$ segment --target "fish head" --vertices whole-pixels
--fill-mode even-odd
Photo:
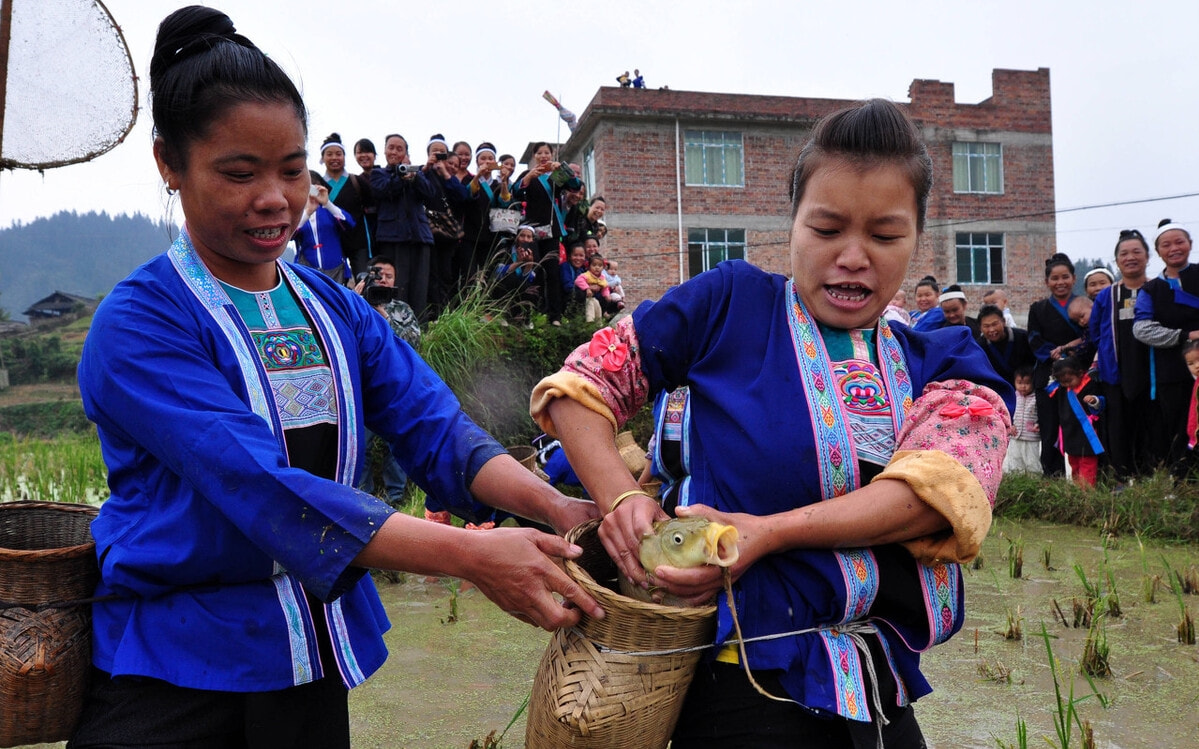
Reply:
[[[685,568],[709,564],[725,567],[735,564],[739,556],[737,545],[738,533],[735,527],[710,521],[701,517],[671,519],[655,522],[653,532],[642,539],[640,558],[644,569],[651,573],[658,565]]]

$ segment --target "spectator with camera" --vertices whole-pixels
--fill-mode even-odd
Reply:
[[[519,227],[515,239],[500,250],[497,254],[498,261],[491,272],[491,293],[493,297],[504,302],[507,312],[514,318],[523,320],[529,312],[539,306],[542,286],[545,280],[544,273],[535,260],[536,242],[532,227],[526,224]]]
[[[432,190],[432,195],[425,200],[426,213],[433,239],[428,309],[424,316],[432,320],[447,305],[454,293],[453,261],[459,243],[464,237],[462,210],[469,197],[466,187],[453,175],[457,170],[457,156],[450,152],[445,137],[439,133],[432,136],[427,146],[427,161],[422,171]]]
[[[568,166],[553,160],[553,150],[547,142],[538,142],[533,147],[534,165],[520,176],[516,190],[516,198],[524,202],[525,221],[533,227],[538,243],[536,259],[543,266],[548,279],[560,276],[559,248],[565,235],[564,216],[558,203],[560,190],[578,190],[583,183]],[[545,287],[545,311],[551,323],[559,326],[568,297],[562,284],[548,283]]]
[[[386,319],[393,332],[414,349],[418,348],[421,336],[421,330],[415,315],[409,305],[395,297],[395,267],[390,258],[380,256],[375,258],[367,270],[357,275],[358,282],[353,290],[360,295]],[[367,430],[365,440],[369,445],[367,455],[367,464],[363,472],[358,489],[381,497],[394,507],[402,506],[408,478],[390,450],[376,435]]]
[[[455,284],[458,289],[464,288],[479,272],[487,261],[495,244],[495,237],[491,229],[490,218],[491,209],[507,208],[513,200],[508,181],[511,174],[511,168],[497,163],[495,146],[489,142],[483,142],[474,150],[477,173],[467,182],[469,198],[464,207],[464,238],[460,243],[454,260]],[[498,169],[499,176],[493,178]]]
[[[430,268],[430,255],[433,244],[433,237],[425,210],[426,202],[434,198],[434,190],[425,174],[410,162],[407,140],[398,134],[391,134],[386,137],[384,151],[386,167],[371,169],[370,184],[376,198],[378,226],[377,231],[376,256],[385,256],[393,260],[395,269],[397,296],[411,306],[418,318],[424,314],[427,305]]]

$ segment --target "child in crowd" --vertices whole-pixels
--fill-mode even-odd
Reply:
[[[1040,461],[1040,435],[1033,384],[1033,367],[1025,365],[1016,369],[1014,375],[1014,384],[1016,392],[1016,405],[1012,415],[1012,424],[1008,446],[1003,465],[1003,473],[1016,472],[1026,472],[1038,474],[1042,472]]]
[[[1080,337],[1063,346],[1063,352],[1076,357],[1079,352],[1089,348],[1089,324],[1093,303],[1092,299],[1086,296],[1076,296],[1071,299],[1067,307],[1067,315],[1071,321],[1081,328],[1082,332]],[[1092,361],[1082,362],[1085,368],[1089,369]]]
[[[624,295],[621,277],[619,276],[618,261],[614,259],[607,261],[607,265],[604,271],[604,275],[608,282],[609,294],[609,299],[618,305],[618,308],[623,309],[624,305]]]
[[[911,326],[911,317],[906,309],[906,293],[902,288],[897,291],[884,311],[883,315],[888,321],[899,322]]]
[[[1065,357],[1054,362],[1052,369],[1054,380],[1046,389],[1056,404],[1059,416],[1060,430],[1059,445],[1069,464],[1074,482],[1082,488],[1093,488],[1096,482],[1099,457],[1105,450],[1098,437],[1094,424],[1104,404],[1098,381],[1091,379],[1083,364],[1073,357]]]
[[[1194,466],[1194,452],[1199,441],[1199,340],[1190,340],[1183,346],[1183,355],[1188,369],[1194,380],[1190,404],[1188,411],[1187,433],[1188,437],[1188,447],[1191,453],[1188,457],[1188,464]]]
[[[585,293],[575,285],[577,280],[587,269],[587,265],[585,249],[583,242],[577,240],[568,247],[568,262],[560,266],[560,281],[563,291],[563,296],[571,306],[582,306],[585,301]]]
[[[604,260],[601,255],[595,254],[589,260],[587,269],[576,278],[574,286],[584,294],[584,320],[590,322],[598,319],[611,308],[610,291],[607,280],[604,275]]]

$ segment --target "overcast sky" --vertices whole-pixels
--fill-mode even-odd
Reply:
[[[1199,196],[1084,210],[1078,208],[1199,193],[1199,57],[1192,37],[1199,24],[1199,1],[1117,3],[1110,0],[806,3],[753,0],[739,2],[555,2],[498,0],[427,2],[387,0],[242,0],[209,3],[230,14],[238,28],[295,76],[310,109],[311,166],[322,138],[336,129],[347,144],[366,135],[381,148],[383,135],[398,130],[420,151],[433,132],[475,144],[484,139],[519,155],[529,140],[565,140],[567,132],[541,94],[548,89],[580,116],[597,89],[625,70],[639,68],[651,88],[854,99],[879,96],[906,103],[913,78],[954,82],[958,103],[976,103],[989,97],[992,68],[1051,69],[1058,247],[1073,257],[1110,257],[1119,229],[1139,227],[1148,237],[1163,216],[1199,230]],[[150,115],[146,109],[126,142],[89,164],[36,172],[0,172],[0,227],[69,209],[167,216],[166,199],[150,152]],[[105,0],[125,35],[138,73],[143,107],[156,25],[181,3],[176,0]],[[14,0],[15,14],[27,7],[63,0]],[[69,40],[52,40],[62,55],[73,53]],[[609,206],[615,214],[636,207]]]

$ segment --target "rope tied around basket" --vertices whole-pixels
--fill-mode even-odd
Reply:
[[[863,658],[871,684],[871,699],[877,718],[874,722],[878,730],[878,747],[883,747],[882,728],[890,723],[883,710],[877,675],[871,651],[863,635],[878,633],[873,626],[864,622],[850,622],[843,624],[808,628],[747,638],[742,633],[733,595],[730,570],[726,566],[723,570],[724,588],[737,639],[724,642],[658,650],[642,650],[634,651],[615,649],[596,643],[592,643],[599,652],[630,656],[665,656],[705,650],[732,644],[738,645],[741,663],[749,681],[759,694],[774,701],[801,704],[792,699],[771,694],[758,683],[750,670],[745,647],[746,643],[760,642],[825,631],[848,637]]]

